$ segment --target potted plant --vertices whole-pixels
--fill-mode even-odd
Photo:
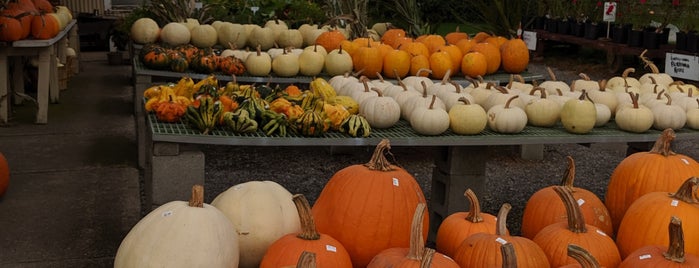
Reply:
[[[585,8],[586,16],[585,33],[584,37],[587,39],[596,39],[600,37],[606,37],[605,30],[605,25],[602,20],[603,12],[603,1],[585,1],[586,5]]]

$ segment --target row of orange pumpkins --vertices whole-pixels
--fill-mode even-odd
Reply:
[[[122,242],[115,258],[115,267],[194,267],[295,267],[303,252],[312,253],[319,267],[502,267],[503,263],[517,264],[509,267],[568,267],[580,259],[584,267],[665,267],[672,264],[678,267],[697,267],[699,263],[699,228],[697,189],[699,185],[699,163],[687,156],[669,151],[675,133],[669,128],[658,139],[652,151],[632,154],[619,163],[611,176],[605,205],[593,194],[572,185],[575,174],[575,162],[568,156],[568,170],[561,186],[545,188],[534,194],[527,203],[521,236],[510,235],[505,225],[510,206],[504,203],[497,217],[480,211],[478,201],[472,190],[465,191],[471,205],[470,211],[455,213],[444,219],[438,229],[435,250],[424,247],[430,219],[424,215],[426,208],[424,195],[419,185],[409,172],[390,163],[385,157],[390,147],[389,140],[381,140],[368,163],[349,166],[336,172],[324,187],[313,207],[302,195],[293,195],[280,185],[267,181],[253,181],[235,185],[215,198],[210,205],[203,203],[202,186],[194,187],[191,201],[174,201],[158,207],[136,224]]]
[[[19,0],[15,2],[7,2],[4,7],[0,12],[0,41],[11,42],[30,38],[33,39],[50,39],[58,35],[70,22],[73,18],[72,12],[65,6],[53,6],[49,0]]]

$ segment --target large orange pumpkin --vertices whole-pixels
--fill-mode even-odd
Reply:
[[[5,193],[8,187],[9,183],[10,174],[8,162],[2,153],[0,153],[0,197],[2,197]]]
[[[411,57],[410,66],[410,74],[413,75],[425,76],[426,77],[430,75],[432,71],[431,72],[430,65],[430,61],[428,57],[424,55],[414,55]]]
[[[442,51],[438,51],[431,54],[429,58],[430,68],[432,71],[431,77],[435,79],[442,79],[449,73],[454,72],[453,67],[452,59],[448,52]]]
[[[357,72],[361,70],[363,74],[369,78],[376,78],[378,73],[383,72],[383,58],[381,52],[377,46],[368,41],[367,43],[357,49],[352,55],[352,59],[354,71]]]
[[[349,254],[341,243],[332,237],[325,234],[318,233],[311,212],[311,207],[306,198],[302,194],[297,194],[292,197],[298,211],[302,230],[300,233],[294,233],[285,235],[277,240],[269,246],[260,264],[260,268],[273,268],[291,265],[298,263],[300,255],[304,252],[311,252],[315,254],[316,264],[321,267],[353,267]]]
[[[506,227],[507,216],[511,208],[510,204],[504,203],[498,213],[496,234],[484,233],[477,233],[470,236],[461,243],[454,254],[455,261],[462,267],[503,267],[503,258],[501,250],[501,246],[506,243],[511,243],[517,256],[521,257],[516,259],[517,264],[516,267],[549,267],[549,263],[547,256],[541,248],[531,240],[524,237],[508,235]]]
[[[32,20],[32,25],[31,36],[37,39],[50,39],[56,36],[60,32],[60,28],[58,19],[54,13],[43,14],[34,16]]]
[[[566,220],[566,208],[554,190],[553,185],[539,190],[532,195],[526,203],[522,219],[522,225],[521,229],[522,235],[531,239],[534,238],[539,231],[549,225],[557,222]],[[595,226],[607,234],[613,237],[613,229],[610,215],[604,204],[595,194],[588,190],[573,186],[575,175],[575,163],[572,157],[567,156],[568,168],[560,184],[570,190],[578,203],[585,219],[586,223]]]
[[[496,72],[500,68],[501,62],[501,57],[499,49],[493,45],[488,43],[478,43],[471,46],[471,51],[481,52],[486,57],[487,63],[487,74],[491,74]]]
[[[481,212],[479,200],[476,195],[471,189],[467,189],[464,194],[470,204],[470,210],[467,212],[456,212],[451,214],[442,221],[438,229],[436,237],[436,247],[438,251],[454,258],[454,254],[463,241],[470,236],[477,233],[484,233],[495,234],[496,230],[497,218],[491,214]]]
[[[382,251],[373,258],[366,268],[390,268],[407,267],[423,268],[434,267],[447,268],[451,267],[455,268],[459,268],[459,265],[455,263],[452,259],[441,253],[433,253],[431,261],[427,262],[425,252],[429,249],[425,247],[423,237],[423,230],[424,214],[427,206],[421,202],[416,208],[414,216],[412,220],[410,236],[410,246],[407,248],[400,247],[387,249]]]
[[[426,35],[423,35],[416,38],[416,41],[424,43],[427,47],[430,53],[434,53],[435,52],[442,46],[446,44],[446,41],[443,36],[436,34],[430,34]]]
[[[377,146],[370,161],[365,164],[351,165],[335,173],[330,179],[321,192],[312,209],[313,215],[319,232],[328,234],[342,243],[348,251],[352,260],[354,267],[365,267],[375,255],[385,249],[397,247],[410,247],[410,239],[408,235],[411,228],[411,221],[417,204],[426,202],[421,187],[412,175],[402,168],[391,164],[385,157],[390,148],[389,140],[383,139]],[[423,235],[426,240],[429,224],[429,217],[424,217],[424,225]]]
[[[631,253],[619,266],[619,268],[654,268],[658,267],[681,268],[699,267],[699,256],[685,252],[685,241],[689,241],[689,243],[697,243],[697,240],[685,240],[682,226],[682,222],[678,217],[672,216],[668,228],[669,238],[667,246],[655,245],[649,245],[638,249]],[[691,226],[687,228],[694,228],[697,226]]]
[[[461,72],[466,76],[471,77],[475,77],[482,76],[486,75],[487,69],[487,59],[482,53],[478,52],[468,52],[462,57],[461,64]]]
[[[318,36],[315,42],[315,44],[322,46],[329,52],[340,47],[340,43],[344,40],[347,40],[344,34],[338,30],[332,30],[330,31],[324,32],[319,35]]]
[[[618,164],[611,175],[605,198],[605,204],[609,210],[614,224],[614,228],[617,229],[628,207],[638,198],[645,194],[652,192],[670,192],[676,190],[688,177],[699,175],[699,163],[690,157],[682,154],[677,154],[670,149],[676,133],[671,129],[665,129],[649,152],[637,152],[627,157]]]
[[[632,252],[646,245],[664,245],[668,243],[668,237],[664,231],[669,218],[673,216],[680,218],[687,228],[684,232],[684,236],[689,243],[685,249],[688,253],[699,255],[699,202],[697,191],[699,187],[699,177],[691,177],[682,184],[675,193],[664,191],[649,193],[637,199],[628,209],[619,227],[616,241],[622,257],[626,257]]]
[[[405,51],[396,49],[390,51],[384,56],[383,61],[383,75],[389,78],[394,78],[405,77],[409,73],[410,69],[410,65],[411,57],[409,53]]]
[[[514,38],[506,41],[500,46],[501,58],[501,65],[504,71],[508,73],[512,73],[516,74],[525,71],[528,66],[529,60],[530,59],[529,52],[525,42],[522,39]]]
[[[555,186],[554,189],[563,201],[565,205],[567,214],[567,221],[555,223],[548,226],[543,229],[534,237],[533,241],[539,245],[546,253],[552,267],[557,267],[577,262],[567,255],[567,248],[568,244],[575,244],[587,250],[604,267],[616,267],[621,261],[620,255],[615,243],[609,236],[596,227],[585,223],[584,217],[577,202],[568,188],[561,186]]]

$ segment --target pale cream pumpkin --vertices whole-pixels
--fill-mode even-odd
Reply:
[[[600,103],[594,103],[596,110],[596,120],[594,126],[595,127],[599,127],[603,126],[608,123],[611,119],[612,117],[612,113],[608,106],[605,105]]]
[[[298,29],[302,36],[303,44],[305,46],[309,46],[315,44],[315,38],[311,38],[314,37],[318,37],[316,36],[311,35],[311,32],[318,29],[318,25],[314,24],[304,23],[298,27]]]
[[[526,126],[528,119],[525,111],[518,106],[512,105],[513,101],[519,98],[519,95],[513,95],[503,104],[496,104],[487,111],[488,121],[488,125],[490,129],[496,132],[501,133],[513,134],[521,132]]]
[[[692,108],[688,110],[687,111],[687,119],[686,126],[690,128],[695,130],[699,129],[699,99],[696,99],[698,106],[697,108]]]
[[[157,208],[144,217],[133,227],[122,241],[117,251],[114,261],[114,268],[141,267],[230,267],[239,267],[239,240],[234,225],[220,210],[203,202],[204,197],[203,186],[195,185],[192,190],[192,196],[189,202],[183,201],[172,201]]]
[[[598,90],[600,89],[600,82],[595,80],[592,80],[588,75],[584,73],[580,73],[579,75],[581,78],[572,81],[570,86],[571,90],[577,91],[581,91],[583,90],[587,91]]]
[[[555,74],[551,68],[550,67],[546,67],[546,69],[549,75],[550,79],[540,83],[539,86],[545,89],[549,95],[554,94],[558,92],[563,92],[570,91],[570,87],[566,82],[557,80],[557,78]]]
[[[276,38],[276,42],[278,46],[286,48],[303,48],[303,37],[298,29],[283,29],[279,31],[279,32]]]
[[[351,74],[350,72],[347,72],[343,74],[338,74],[331,77],[328,81],[328,82],[335,90],[338,96],[339,95],[343,95],[348,96],[348,95],[345,91],[344,93],[344,88],[345,84],[350,83],[355,83],[359,81],[359,79]]]
[[[605,87],[602,87],[598,90],[588,91],[587,94],[591,101],[597,104],[601,104],[605,105],[609,109],[612,114],[615,112],[618,105],[618,101],[617,96],[613,91],[609,90]]]
[[[347,73],[351,73],[353,69],[353,64],[352,57],[340,47],[339,49],[335,49],[329,52],[325,59],[324,69],[327,74],[331,76],[341,75]]]
[[[217,31],[218,43],[222,46],[227,47],[234,46],[234,48],[242,49],[246,47],[248,40],[248,34],[245,27],[241,24],[228,22],[221,22],[219,27]]]
[[[547,98],[546,89],[537,86],[530,94],[534,94],[534,91],[539,91],[541,95],[539,98],[533,98],[525,104],[525,108],[524,110],[527,116],[529,126],[530,125],[540,127],[552,127],[557,124],[560,119],[561,105],[555,101]]]
[[[257,51],[248,55],[244,62],[247,71],[250,75],[255,76],[268,76],[272,69],[272,60],[270,56],[266,52],[262,52],[260,46],[258,46]]]
[[[578,134],[582,134],[590,132],[594,128],[597,118],[595,105],[587,97],[587,93],[583,89],[582,93],[578,99],[572,99],[567,101],[563,106],[561,112],[561,122],[567,132]]]
[[[418,96],[412,97],[405,102],[407,102],[401,110],[401,117],[409,121],[410,121],[411,115],[414,111],[420,107],[429,107],[431,106],[435,109],[441,109],[446,111],[446,106],[442,100],[438,98],[434,95],[427,94],[427,84],[423,82],[422,85],[422,94]],[[432,96],[436,97],[434,101],[432,101]]]
[[[481,106],[470,101],[466,97],[461,97],[458,103],[454,104],[449,110],[448,113],[450,121],[450,127],[453,133],[464,135],[470,135],[477,134],[483,131],[487,125],[488,119],[486,112]]]
[[[614,91],[620,90],[624,92],[624,88],[629,87],[634,87],[639,88],[641,83],[634,77],[629,77],[629,74],[635,72],[635,68],[627,68],[622,72],[621,76],[615,76],[609,79],[606,83],[605,88]]]
[[[360,82],[356,83],[352,86],[351,84],[347,84],[344,88],[351,87],[349,89],[345,89],[350,93],[348,95],[358,103],[359,103],[361,109],[361,103],[366,99],[370,97],[377,97],[379,96],[378,92],[372,90],[369,86],[369,82],[367,78],[363,76],[360,80]]]
[[[686,122],[687,118],[687,113],[682,107],[672,104],[672,100],[669,94],[665,93],[667,100],[668,101],[664,104],[654,106],[651,110],[654,116],[653,128],[657,130],[663,130],[669,128],[676,130],[683,128]]]
[[[209,24],[201,24],[193,27],[190,31],[191,37],[191,41],[190,39],[191,44],[200,48],[209,48],[215,45],[218,41],[217,31],[214,27]]]
[[[172,22],[165,25],[161,30],[160,36],[160,40],[164,43],[171,46],[177,46],[186,44],[190,43],[191,35],[190,31],[183,23]]]
[[[630,93],[631,101],[630,105],[623,104],[616,113],[615,117],[615,121],[619,129],[630,132],[637,133],[641,133],[645,132],[651,128],[654,122],[654,116],[651,110],[643,105],[638,103],[638,94]]]
[[[297,75],[300,69],[299,62],[299,56],[295,54],[289,52],[285,50],[282,54],[272,59],[272,70],[275,75],[282,77],[292,77]]]
[[[365,98],[359,105],[359,114],[365,117],[372,128],[382,129],[383,128],[389,128],[393,126],[399,121],[401,114],[399,105],[392,97],[383,96],[381,90],[377,88],[372,88],[372,91],[377,92],[377,96]]]
[[[153,43],[157,41],[159,37],[160,33],[160,28],[155,20],[146,17],[137,19],[132,25],[130,32],[130,36],[133,41],[138,44],[142,44]]]
[[[439,135],[445,132],[449,128],[450,120],[448,113],[442,108],[436,108],[435,104],[438,99],[435,95],[431,95],[431,103],[427,106],[421,106],[416,108],[410,115],[410,126],[418,133],[424,135]]]
[[[222,212],[233,224],[234,231],[237,231],[240,248],[240,267],[258,267],[269,245],[281,237],[289,233],[296,233],[301,231],[299,216],[292,198],[292,194],[280,185],[272,181],[251,181],[235,185],[218,195],[211,204]]]
[[[415,75],[411,75],[404,78],[403,77],[403,81],[406,85],[415,89],[419,92],[422,92],[423,87],[421,86],[423,81],[426,85],[428,87],[434,83],[429,77],[423,76],[423,73],[427,73],[431,74],[432,72],[431,70],[422,68],[418,70]]]
[[[482,105],[485,110],[489,111],[493,106],[503,104],[506,102],[511,101],[511,106],[515,106],[521,108],[519,109],[524,109],[524,103],[521,99],[517,98],[511,100],[511,97],[519,95],[518,93],[512,92],[506,88],[501,86],[495,86],[494,89],[496,89],[494,93],[490,94],[486,100]]]
[[[312,46],[307,47],[313,49],[304,49],[298,57],[299,70],[299,74],[306,76],[315,76],[321,73],[324,67],[325,61],[325,56],[327,54],[322,46]],[[322,52],[318,49],[318,48],[322,48]]]
[[[670,85],[674,80],[669,74],[665,73],[661,73],[655,64],[644,55],[648,50],[644,50],[639,57],[644,63],[647,67],[651,69],[651,72],[643,74],[639,79],[639,82],[642,84],[650,82],[651,78],[658,84],[662,85],[666,87]]]
[[[434,94],[445,103],[445,109],[448,111],[456,104],[460,102],[459,99],[462,98],[466,98],[471,103],[475,103],[475,99],[468,93],[462,90],[462,86],[455,82],[449,82],[450,87],[442,88]]]
[[[248,38],[248,43],[250,47],[255,47],[260,46],[261,50],[265,51],[268,50],[274,46],[276,39],[276,34],[274,29],[266,27],[255,27],[252,31]]]

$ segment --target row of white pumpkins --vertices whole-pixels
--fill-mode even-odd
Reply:
[[[265,52],[260,49],[256,51],[251,51],[239,49],[226,49],[221,52],[221,56],[234,56],[243,60],[247,73],[252,76],[268,76],[273,73],[275,76],[284,77],[294,77],[299,75],[312,77],[323,73],[332,76],[346,73],[352,71],[354,65],[351,56],[347,52],[337,49],[327,52],[324,47],[317,45],[312,45],[302,49],[298,48],[273,48],[269,49]]]
[[[463,135],[478,134],[488,127],[493,131],[501,133],[519,133],[528,125],[540,127],[554,127],[560,122],[567,131],[580,134],[589,132],[595,127],[603,126],[613,118],[620,129],[639,134],[653,128],[660,130],[668,128],[677,129],[686,127],[699,130],[699,91],[696,86],[674,81],[664,73],[661,79],[650,73],[640,79],[624,76],[615,77],[603,82],[593,81],[583,74],[580,79],[568,83],[552,79],[536,85],[513,79],[506,87],[474,81],[466,87],[449,81],[448,75],[440,82],[434,82],[427,77],[409,76],[395,84],[381,79],[372,80],[345,75],[334,76],[328,81],[338,94],[352,97],[359,105],[359,113],[364,116],[373,128],[389,128],[402,119],[408,120],[415,131],[424,135],[439,135],[450,129],[455,133]]]

